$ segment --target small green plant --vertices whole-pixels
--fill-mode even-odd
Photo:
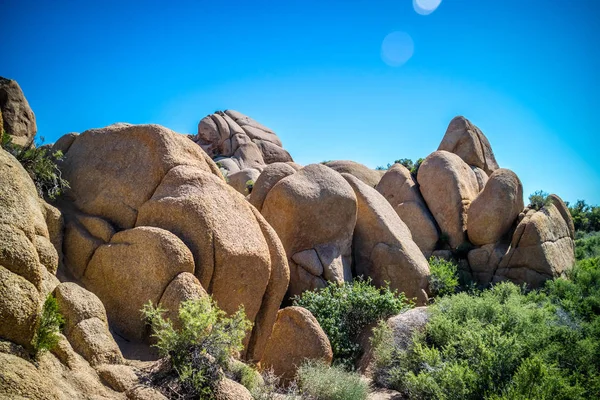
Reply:
[[[26,148],[12,143],[12,137],[3,131],[0,140],[2,148],[16,158],[22,165],[33,181],[40,197],[46,196],[51,199],[54,199],[61,195],[65,190],[69,188],[69,184],[62,176],[61,172],[56,163],[65,157],[60,150],[50,155],[48,148],[40,147],[44,141],[42,137],[36,146],[31,146]]]
[[[454,262],[431,256],[429,260],[430,273],[429,280],[429,289],[432,297],[437,297],[453,294],[457,291],[459,284],[457,269],[457,266]]]
[[[404,294],[391,290],[388,286],[378,288],[372,285],[370,280],[357,280],[340,284],[331,283],[324,289],[304,292],[300,297],[294,297],[294,305],[306,308],[313,314],[328,337],[332,347],[335,363],[351,368],[360,354],[361,349],[357,342],[358,336],[365,327],[380,320],[399,313],[411,307]]]
[[[254,180],[249,180],[245,182],[245,189],[246,193],[250,194],[252,192],[254,184],[255,184]]]
[[[394,161],[394,163],[398,163],[402,165],[408,169],[411,172],[414,167],[414,163],[411,159],[405,158],[401,159],[399,159]]]
[[[213,398],[215,386],[222,377],[222,370],[227,368],[229,364],[229,359],[243,348],[242,341],[252,324],[245,318],[245,313],[242,307],[229,318],[209,296],[197,300],[187,301],[182,303],[179,310],[179,318],[181,322],[181,329],[175,330],[170,320],[164,319],[162,315],[165,310],[154,307],[152,303],[148,302],[141,311],[150,325],[156,342],[154,346],[158,348],[160,355],[168,359],[172,368],[177,375],[181,389],[185,393],[203,398]]]
[[[227,370],[227,374],[230,378],[246,387],[250,392],[256,391],[258,387],[264,384],[260,374],[251,366],[240,361],[236,360],[231,360],[228,365]]]
[[[549,206],[552,202],[552,199],[550,198],[548,193],[541,190],[535,192],[529,196],[529,207],[537,211]]]
[[[575,255],[577,260],[582,260],[588,258],[600,257],[600,232],[594,232],[586,233],[579,231],[580,235],[576,236],[575,245]]]
[[[412,175],[416,176],[420,167],[420,166],[424,160],[424,158],[419,158],[415,163],[413,167],[410,170],[412,174]]]
[[[310,361],[303,364],[299,369],[297,375],[298,385],[303,397],[308,399],[331,400],[363,400],[367,398],[368,392],[368,385],[361,378],[359,374],[345,371],[341,366],[334,366],[330,367],[321,362],[315,361]]]
[[[64,324],[64,319],[59,310],[58,303],[55,297],[50,294],[46,299],[43,306],[41,316],[39,322],[33,341],[33,346],[36,354],[40,354],[46,351],[52,350],[59,342],[60,338],[59,334]]]

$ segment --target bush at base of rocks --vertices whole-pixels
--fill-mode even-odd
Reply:
[[[431,275],[429,277],[429,288],[431,296],[434,297],[443,296],[455,293],[459,284],[457,272],[457,266],[454,262],[433,256],[429,259],[429,263]]]
[[[410,306],[404,295],[391,290],[387,287],[377,288],[371,284],[370,280],[357,280],[340,284],[331,284],[324,289],[305,292],[294,300],[294,305],[306,308],[313,314],[328,337],[332,347],[335,364],[353,365],[359,355],[361,350],[357,340],[359,334],[365,327],[382,319],[399,313]]]

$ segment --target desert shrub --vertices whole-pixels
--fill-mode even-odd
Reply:
[[[424,160],[424,158],[419,158],[414,164],[414,165],[410,170],[411,172],[415,177],[418,173],[418,169],[419,171],[420,166]]]
[[[342,366],[334,366],[330,367],[321,362],[315,361],[310,361],[303,364],[299,369],[297,373],[298,386],[302,394],[302,398],[325,400],[363,400],[367,398],[368,392],[368,385],[362,380],[360,374],[345,371]]]
[[[205,297],[197,300],[187,301],[182,303],[179,310],[179,318],[181,322],[181,328],[176,330],[169,319],[164,319],[162,315],[165,310],[153,306],[151,302],[147,303],[142,310],[144,316],[150,324],[157,347],[161,356],[168,359],[171,368],[176,374],[182,391],[203,398],[212,398],[215,386],[222,377],[222,370],[227,368],[229,364],[229,359],[243,348],[242,341],[252,324],[245,318],[244,308],[240,309],[229,318],[224,311],[220,310],[210,297]]]
[[[586,233],[578,230],[576,237],[575,244],[575,255],[577,260],[582,260],[588,258],[600,257],[600,232],[594,232]]]
[[[245,182],[245,192],[249,194],[252,192],[253,188],[253,187],[255,183],[253,180],[249,180]]]
[[[551,204],[551,200],[548,193],[541,190],[535,192],[529,196],[529,207],[537,211],[541,210],[541,209],[550,205]]]
[[[577,231],[590,232],[600,231],[600,206],[593,206],[589,205],[583,200],[578,200],[572,207],[567,203],[571,215],[573,220],[574,226]]]
[[[294,305],[306,308],[313,314],[328,337],[332,347],[334,359],[334,363],[348,367],[352,366],[360,354],[360,347],[357,341],[359,333],[368,325],[410,308],[410,304],[402,293],[398,293],[388,287],[378,288],[372,285],[370,280],[357,280],[340,284],[332,283],[325,288],[318,290],[305,292],[299,297],[294,298]]]
[[[16,158],[22,165],[33,181],[40,197],[46,196],[51,199],[54,199],[62,194],[65,190],[69,188],[69,184],[62,176],[61,172],[56,163],[64,158],[63,154],[59,151],[50,154],[49,150],[44,147],[40,147],[43,142],[43,137],[37,144],[38,147],[34,146],[26,148],[12,143],[11,136],[3,132],[0,139],[1,147]]]
[[[438,298],[436,297],[444,296],[455,293],[457,290],[459,285],[457,269],[457,266],[454,262],[431,256],[429,260],[430,273],[429,280],[429,289],[432,296]]]
[[[228,377],[241,384],[245,387],[251,392],[263,384],[262,379],[259,373],[251,366],[240,361],[232,361],[228,364],[226,373]]]
[[[394,161],[394,163],[398,163],[402,165],[410,171],[414,168],[414,163],[411,159],[405,158],[401,159],[399,159]]]
[[[476,294],[461,293],[440,298],[430,309],[430,319],[423,333],[415,333],[407,349],[396,348],[381,324],[374,338],[375,374],[378,383],[401,391],[411,399],[491,399],[538,398],[573,399],[596,398],[600,395],[600,321],[598,317],[600,266],[598,260],[578,265],[571,274],[570,281],[561,278],[550,282],[544,290],[525,293],[523,289],[511,283],[502,283]]]
[[[42,311],[36,332],[33,339],[33,347],[37,355],[52,349],[58,344],[60,338],[59,334],[64,323],[64,317],[59,313],[58,303],[55,297],[50,294],[46,299],[43,306]]]

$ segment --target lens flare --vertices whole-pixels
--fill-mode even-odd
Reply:
[[[404,64],[412,57],[414,50],[414,44],[412,39],[406,32],[396,31],[387,35],[382,42],[381,53],[382,60],[391,67],[398,67]]]
[[[418,14],[424,15],[428,15],[435,11],[439,6],[443,0],[413,0],[413,7]]]

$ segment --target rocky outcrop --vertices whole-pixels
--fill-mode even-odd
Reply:
[[[525,283],[534,288],[541,286],[544,281],[561,275],[574,265],[574,226],[568,208],[557,195],[550,195],[551,203],[538,211],[531,209],[526,209],[519,217],[520,221],[512,237],[509,251],[502,259],[492,281],[510,280],[518,284]]]
[[[215,392],[215,400],[252,400],[253,398],[250,392],[245,387],[238,383],[232,380],[227,378],[223,378],[218,382]]]
[[[253,189],[248,199],[250,203],[260,211],[261,211],[265,198],[274,185],[284,178],[295,173],[297,171],[293,167],[286,163],[274,163],[265,167],[265,168],[256,180],[254,184]]]
[[[0,130],[3,129],[5,133],[11,136],[13,143],[25,147],[30,146],[33,142],[37,129],[35,116],[28,103],[20,87],[16,81],[0,77]]]
[[[104,302],[111,323],[130,339],[139,338],[143,329],[138,309],[149,300],[158,305],[163,293],[176,276],[185,272],[194,274],[202,286],[226,312],[234,312],[242,304],[250,321],[255,322],[259,314],[263,320],[262,328],[252,333],[269,335],[271,327],[263,324],[273,319],[277,311],[264,297],[272,275],[285,281],[287,268],[285,260],[272,259],[270,246],[277,237],[266,238],[252,206],[238,193],[225,183],[219,170],[202,149],[184,136],[157,125],[116,124],[105,128],[87,131],[77,136],[68,149],[62,167],[64,176],[72,185],[61,205],[66,215],[65,239],[63,244],[66,266],[73,275],[84,282]],[[273,298],[283,298],[288,282],[271,286]],[[126,281],[129,290],[117,290]]]
[[[460,157],[455,154],[445,151],[436,151],[428,156],[420,166],[417,177],[422,195],[437,223],[441,232],[448,235],[451,247],[455,248],[466,241],[467,219],[467,213],[471,203],[479,193],[479,186],[474,172]]]
[[[468,210],[467,223],[468,238],[474,245],[483,245],[497,242],[509,230],[524,207],[522,184],[515,173],[507,169],[497,169],[489,178],[483,190],[472,202]]]
[[[467,119],[461,116],[457,116],[451,121],[443,138],[438,148],[440,150],[451,152],[457,155],[465,161],[469,165],[483,169],[485,173],[489,175],[499,168],[490,144],[488,140],[481,130],[474,125]]]
[[[377,191],[382,194],[391,205],[402,221],[406,224],[412,235],[412,238],[419,247],[426,258],[429,258],[434,250],[439,237],[438,230],[435,220],[429,211],[421,194],[417,183],[413,176],[408,169],[401,164],[397,163],[387,170],[376,187]]]
[[[303,291],[326,286],[326,280],[342,281],[351,279],[351,245],[353,232],[356,221],[356,197],[352,189],[340,174],[325,166],[318,164],[313,164],[303,168],[297,172],[280,179],[267,194],[262,206],[262,214],[277,233],[287,254],[290,271],[289,295],[300,295]]]
[[[163,317],[171,321],[175,329],[181,328],[181,322],[179,318],[179,308],[181,303],[185,301],[197,300],[208,295],[196,277],[191,272],[182,272],[173,279],[166,288],[160,298],[159,306],[165,310]]]
[[[366,184],[371,187],[375,187],[379,182],[382,176],[379,171],[373,170],[362,164],[353,161],[345,160],[338,160],[334,161],[328,161],[323,164],[331,168],[340,173],[347,173],[354,176]]]
[[[333,357],[331,346],[327,337],[310,311],[300,307],[293,306],[282,309],[278,312],[272,335],[260,363],[260,367],[265,370],[272,369],[274,374],[279,377],[285,382],[289,382],[295,378],[297,370],[305,360],[320,360],[330,365]]]
[[[390,287],[404,293],[409,298],[416,298],[418,304],[425,304],[427,300],[429,266],[421,251],[412,239],[411,232],[398,216],[392,207],[381,194],[350,174],[342,174],[355,192],[358,202],[358,215],[353,240],[353,249],[354,261],[357,275],[372,278],[375,285],[382,286],[389,282]]]

